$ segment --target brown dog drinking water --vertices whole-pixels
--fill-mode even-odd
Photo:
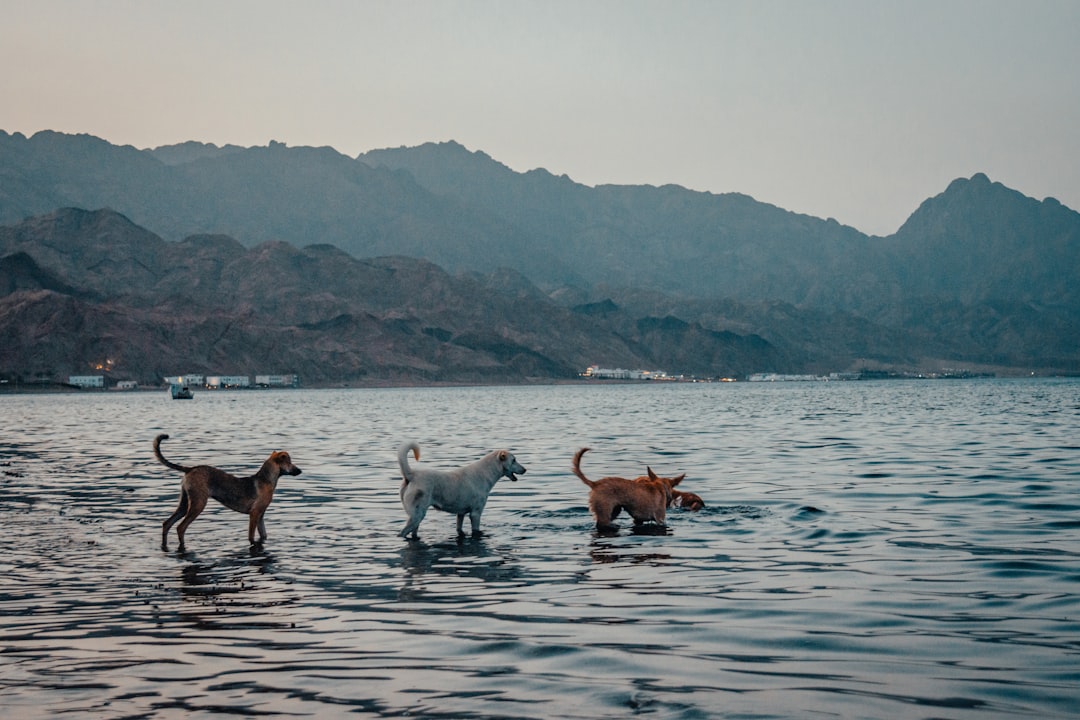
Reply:
[[[665,524],[667,506],[671,503],[673,487],[682,481],[685,475],[663,479],[647,467],[648,475],[632,480],[619,477],[605,477],[595,481],[588,479],[580,469],[580,459],[591,448],[582,448],[574,455],[572,467],[574,474],[590,487],[589,507],[595,519],[597,529],[604,531],[616,528],[613,521],[623,509],[634,519],[635,526],[651,521],[660,525]]]

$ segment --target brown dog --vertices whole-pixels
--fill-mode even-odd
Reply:
[[[572,468],[575,475],[590,487],[589,507],[595,519],[598,530],[610,530],[615,528],[613,521],[624,508],[630,514],[636,526],[651,521],[661,525],[665,524],[666,508],[671,501],[673,486],[681,482],[684,476],[673,478],[661,478],[647,467],[648,477],[641,477],[633,480],[617,477],[605,477],[595,481],[589,480],[580,469],[580,459],[591,448],[582,448],[574,455]]]
[[[159,434],[153,442],[154,454],[161,463],[184,474],[181,486],[179,505],[174,513],[163,523],[162,548],[167,549],[168,532],[174,523],[183,518],[177,529],[180,550],[184,549],[184,535],[187,528],[206,507],[208,500],[212,497],[231,509],[249,515],[248,541],[255,545],[254,532],[258,529],[261,544],[267,537],[263,517],[272,500],[279,476],[284,474],[295,476],[301,474],[301,469],[293,465],[288,453],[281,451],[273,452],[255,474],[249,477],[240,478],[214,467],[205,465],[185,467],[166,460],[160,450],[161,442],[170,437],[166,434]]]

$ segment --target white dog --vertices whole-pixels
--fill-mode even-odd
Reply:
[[[508,450],[495,450],[474,463],[454,470],[416,469],[410,467],[407,454],[412,451],[416,460],[420,458],[419,446],[414,442],[408,442],[399,447],[398,458],[403,480],[400,491],[401,500],[409,519],[399,535],[404,538],[411,534],[414,539],[418,537],[417,530],[429,507],[457,515],[457,535],[464,535],[462,527],[465,515],[469,516],[473,536],[480,536],[480,518],[490,493],[497,481],[504,476],[513,481],[526,471]]]

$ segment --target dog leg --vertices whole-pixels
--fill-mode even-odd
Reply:
[[[162,539],[162,550],[168,550],[168,533],[172,526],[182,517],[186,514],[188,506],[188,500],[187,493],[182,490],[177,508],[171,516],[163,522]]]
[[[426,513],[427,507],[416,507],[404,528],[400,531],[399,536],[404,537],[411,535],[413,539],[418,539],[418,528]]]
[[[474,510],[469,513],[471,528],[472,537],[480,537],[484,534],[480,529],[480,520],[482,511],[482,507],[480,510]],[[459,528],[459,535],[460,533],[460,526]]]
[[[259,535],[259,543],[264,542],[267,536],[265,529],[264,520],[265,508],[253,510],[249,517],[249,544],[254,545],[255,543],[254,535],[257,528]]]
[[[460,513],[456,515],[457,521],[457,533],[459,537],[464,535],[463,526],[463,522],[465,515],[464,513]]]
[[[620,506],[605,501],[592,496],[590,498],[590,508],[595,519],[597,529],[601,531],[609,531],[618,528],[613,523],[614,518]]]
[[[209,497],[197,495],[192,496],[189,492],[188,497],[188,507],[186,515],[177,527],[177,533],[179,541],[179,549],[184,549],[184,535],[188,526],[197,518],[205,508]]]

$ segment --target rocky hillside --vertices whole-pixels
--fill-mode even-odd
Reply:
[[[1080,289],[1060,274],[1080,265],[1080,214],[1051,199],[1036,201],[980,175],[958,180],[917,209],[900,231],[887,238],[869,237],[837,222],[792,213],[743,195],[702,193],[675,186],[585,186],[542,169],[516,173],[482,152],[471,152],[454,142],[372,151],[353,160],[329,148],[270,146],[243,148],[190,143],[148,150],[114,146],[97,138],[41,131],[30,138],[0,131],[0,224],[10,224],[63,207],[112,208],[166,240],[180,240],[193,234],[227,234],[247,247],[278,239],[296,246],[331,244],[359,258],[395,254],[427,259],[452,272],[515,269],[547,292],[566,285],[587,289],[595,285],[649,289],[698,298],[729,298],[741,302],[776,301],[828,311],[852,312],[867,317],[918,298],[935,297],[968,304],[989,301],[1080,308]]]
[[[564,372],[588,362],[661,366],[670,371],[718,375],[741,369],[812,368],[843,370],[868,363],[926,369],[944,364],[992,366],[1012,372],[1080,372],[1080,214],[1051,199],[1031,199],[980,174],[956,181],[923,203],[894,236],[871,238],[837,222],[795,214],[739,194],[714,195],[672,186],[585,186],[541,169],[519,174],[485,154],[450,143],[374,151],[352,159],[329,148],[227,147],[190,143],[148,150],[115,146],[91,136],[41,132],[30,138],[0,131],[0,224],[7,225],[0,292],[17,295],[35,289],[80,303],[115,303],[145,312],[173,301],[179,309],[231,316],[239,307],[297,328],[333,320],[330,309],[351,317],[416,317],[439,338],[505,365],[490,343],[469,339],[485,325],[512,326],[536,339],[534,365]],[[418,291],[376,282],[378,273],[358,276],[356,266],[379,267],[395,257],[395,275],[443,276],[456,318],[435,319],[433,308],[401,309],[402,298]],[[402,372],[442,377],[447,364],[405,361]],[[731,345],[732,337],[764,340],[770,354]],[[504,320],[506,296],[530,304]],[[117,213],[79,216],[64,208],[110,208]],[[256,271],[276,277],[273,292],[251,276]],[[270,255],[285,268],[264,268],[260,259]],[[348,278],[380,288],[366,294]],[[366,358],[366,374],[380,363]]]
[[[796,366],[770,343],[752,334],[709,331],[698,325],[672,319],[629,316],[615,308],[606,318],[558,305],[519,274],[508,270],[489,275],[451,275],[427,261],[396,256],[359,260],[328,244],[298,249],[284,242],[268,242],[249,249],[225,236],[195,236],[168,243],[114,212],[66,209],[0,230],[0,376],[53,379],[107,369],[111,378],[157,383],[163,375],[191,372],[237,374],[298,373],[306,384],[414,382],[517,382],[573,378],[590,364],[678,371],[703,375],[740,375],[764,368],[790,369]]]

